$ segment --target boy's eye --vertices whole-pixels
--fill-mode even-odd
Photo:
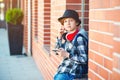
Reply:
[[[63,21],[66,22],[66,20]]]
[[[64,22],[73,22],[75,20],[71,19],[65,19]]]
[[[71,22],[74,20],[70,19]]]

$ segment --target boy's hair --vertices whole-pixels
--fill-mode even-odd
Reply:
[[[64,25],[64,20],[67,18],[63,18],[63,20],[62,18],[60,23],[63,25]]]

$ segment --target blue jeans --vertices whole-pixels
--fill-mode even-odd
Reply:
[[[66,73],[58,73],[60,74],[56,74],[54,77],[54,80],[73,80],[74,78],[74,76],[70,74]]]

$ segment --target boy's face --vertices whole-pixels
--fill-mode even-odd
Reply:
[[[65,29],[69,32],[74,32],[76,30],[77,26],[76,27],[77,23],[73,18],[65,18],[63,24]]]

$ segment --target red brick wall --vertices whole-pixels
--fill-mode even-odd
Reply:
[[[120,46],[119,48],[120,42],[120,14],[119,16],[120,10],[120,6],[119,8],[120,4],[120,0],[114,0],[116,1],[111,1],[111,7],[114,9],[110,11],[112,12],[109,12],[109,14],[112,14],[110,18],[113,22],[114,20],[114,23],[110,26],[113,26],[114,27],[113,32],[114,36],[113,37],[113,42],[114,40],[113,44],[114,48],[113,46],[113,80],[120,80]]]
[[[85,4],[84,9],[85,9],[84,14],[84,26],[85,30],[89,31],[89,0],[85,0]]]
[[[49,48],[50,42],[50,0],[44,0],[44,46],[48,46]]]
[[[33,37],[37,42],[38,38],[38,0],[32,0],[31,8],[32,6],[31,13],[31,17],[32,21],[31,19],[32,32]]]
[[[89,78],[92,80],[120,80],[120,47],[119,49],[120,41],[120,15],[119,17],[120,9],[120,0],[101,0],[90,0],[89,3],[90,8],[89,20]]]

